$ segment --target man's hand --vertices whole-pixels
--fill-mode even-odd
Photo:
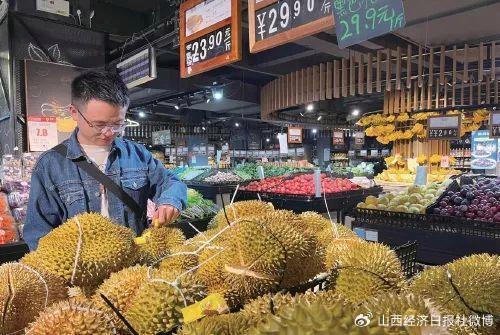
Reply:
[[[168,205],[162,205],[157,208],[157,209],[154,214],[152,222],[154,227],[158,227],[162,226],[167,225],[175,221],[180,215],[180,214],[179,210],[172,206]]]

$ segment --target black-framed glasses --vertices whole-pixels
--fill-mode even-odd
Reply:
[[[73,106],[84,120],[89,126],[90,127],[94,129],[98,132],[102,134],[106,133],[108,129],[112,131],[114,133],[120,133],[126,128],[126,124],[125,123],[113,124],[109,125],[109,124],[100,125],[102,124],[96,124],[93,122],[88,120],[81,112],[77,107],[73,105]]]

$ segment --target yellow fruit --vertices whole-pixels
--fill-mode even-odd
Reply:
[[[104,312],[100,310],[94,305],[88,302],[80,301],[63,301],[53,305],[41,313],[33,324],[32,323],[26,333],[32,335],[73,335],[77,334],[108,335],[116,334],[116,328],[111,318]]]
[[[76,216],[53,230],[40,240],[37,250],[27,255],[20,261],[36,269],[41,269],[64,279],[70,285],[81,287],[87,295],[92,293],[110,274],[130,265],[136,260],[134,240],[135,235],[131,229],[116,224],[99,214],[91,213],[84,213]]]
[[[378,200],[377,197],[373,196],[374,195],[370,195],[365,199],[365,203],[368,205],[376,205],[378,204]]]
[[[0,305],[2,306],[0,310],[0,334],[14,334],[22,331],[29,323],[33,321],[38,314],[53,303],[67,298],[67,289],[64,284],[64,281],[58,277],[48,273],[34,269],[26,265],[19,263],[5,263],[0,268]]]

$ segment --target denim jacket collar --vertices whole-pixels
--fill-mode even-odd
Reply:
[[[67,153],[66,157],[71,160],[75,160],[82,157],[86,157],[79,143],[77,138],[78,128],[76,128],[71,135],[67,142]],[[112,152],[116,149],[124,149],[125,147],[122,138],[116,138],[112,143],[110,152]]]

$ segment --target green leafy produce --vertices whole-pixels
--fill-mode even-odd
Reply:
[[[270,177],[281,176],[286,174],[304,172],[310,171],[310,169],[304,168],[295,168],[284,166],[285,167],[280,167],[269,165],[263,165],[265,177]],[[241,165],[240,165],[233,170],[234,173],[244,180],[256,179],[260,178],[257,171],[257,167],[261,164],[251,163],[246,163]]]
[[[217,212],[217,208],[215,204],[210,200],[204,199],[200,193],[193,189],[188,189],[188,195],[187,208],[182,212],[181,217],[192,220],[195,219],[202,219],[207,217],[212,216]]]

